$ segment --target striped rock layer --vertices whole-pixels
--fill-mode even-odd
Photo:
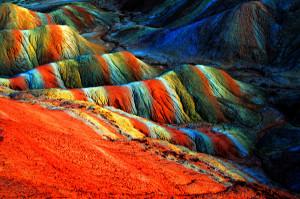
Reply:
[[[245,126],[256,126],[258,121],[262,119],[259,111],[264,101],[263,94],[258,90],[246,84],[237,81],[233,79],[224,71],[201,65],[185,65],[173,70],[169,71],[156,78],[147,80],[134,82],[122,85],[114,86],[105,86],[66,90],[56,89],[52,89],[29,91],[35,95],[56,99],[80,100],[89,101],[104,106],[112,106],[129,113],[153,120],[160,123],[175,124],[204,121],[215,123],[218,122],[236,122]]]
[[[190,128],[192,127],[180,127],[172,125],[167,125],[159,124],[143,118],[133,115],[112,107],[104,107],[113,113],[117,116],[123,118],[121,122],[114,125],[120,126],[124,123],[129,124],[136,130],[126,130],[125,135],[136,140],[142,137],[147,137],[167,141],[172,144],[185,147],[192,151],[213,155],[234,160],[242,158],[249,157],[253,151],[253,146],[257,136],[255,131],[227,125],[206,125]]]
[[[130,82],[154,78],[164,71],[158,67],[151,67],[137,58],[132,54],[128,52],[119,52],[117,53],[98,55],[86,55],[80,56],[74,59],[70,59],[52,63],[37,67],[38,68],[33,69],[9,79],[0,78],[0,85],[6,86],[12,89],[19,90],[54,88],[77,88],[92,87],[106,85],[112,85],[125,84]]]
[[[174,144],[184,146],[191,150],[233,159],[247,156],[251,153],[257,135],[255,130],[251,130],[221,125],[204,128],[196,128],[190,129],[165,126],[133,115],[137,115],[161,123],[168,124],[172,123],[179,124],[204,121],[216,123],[225,122],[236,122],[245,126],[254,126],[257,120],[261,120],[259,112],[260,105],[263,101],[262,93],[248,85],[234,80],[224,71],[201,65],[185,65],[158,76],[164,71],[160,68],[152,67],[146,64],[128,52],[121,52],[112,54],[96,55],[86,55],[45,65],[21,74],[9,79],[0,79],[0,84],[16,90],[41,89],[43,90],[28,91],[36,95],[54,99],[77,100],[89,101],[102,106],[111,106],[110,110],[127,119],[136,128],[140,131],[139,136],[130,134],[136,131],[128,130],[127,135],[135,139],[140,136],[145,136],[168,141]],[[47,90],[47,88],[63,88],[64,90],[54,89]],[[77,89],[65,90],[66,88],[83,88]]]
[[[255,143],[258,137],[261,137],[260,131],[250,128],[242,127],[238,125],[228,124],[218,124],[214,125],[206,123],[196,123],[193,125],[174,125],[158,123],[126,112],[111,106],[98,106],[92,102],[77,100],[57,100],[49,99],[45,102],[55,105],[60,104],[66,108],[81,107],[86,107],[86,109],[93,110],[97,115],[99,110],[105,109],[109,114],[111,122],[114,122],[113,126],[117,127],[122,130],[121,134],[131,139],[143,139],[148,137],[154,139],[166,141],[179,147],[184,147],[192,151],[204,153],[221,157],[233,160],[240,160],[243,158],[248,158],[252,156]],[[106,128],[106,126],[96,124],[95,117],[86,116],[82,121],[88,121],[94,129],[108,139],[114,139],[118,138],[119,131],[113,128]],[[29,101],[28,100],[36,99],[34,102],[45,101],[45,98],[36,98],[26,95],[29,93],[21,93],[0,86],[0,92],[10,96],[14,99]],[[72,114],[84,116],[86,113],[77,112]],[[125,124],[126,128],[122,128]]]
[[[0,69],[1,67],[0,76],[7,76],[21,73],[40,65],[65,59],[75,58],[80,55],[87,54],[104,53],[105,49],[101,46],[89,42],[82,37],[75,31],[71,28],[67,26],[50,25],[48,26],[44,26],[31,30],[6,30],[0,31],[0,41],[2,45],[0,52]]]
[[[55,24],[60,25],[66,25],[75,29],[81,32],[83,32],[96,25],[101,25],[104,27],[112,25],[115,22],[117,22],[118,17],[111,13],[100,10],[90,4],[86,3],[76,3],[63,6],[51,12],[47,13],[36,12],[10,3],[4,3],[0,5],[0,29],[17,29],[21,30],[32,29],[45,25],[51,25]]]

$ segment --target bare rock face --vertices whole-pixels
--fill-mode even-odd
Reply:
[[[206,1],[170,0],[138,1],[134,0],[110,1],[85,1],[69,0],[23,1],[0,3],[0,197],[118,197],[175,197],[244,198],[296,198],[299,191],[299,148],[300,144],[299,127],[299,70],[299,6],[299,1],[265,0],[258,1],[238,0],[210,0]]]

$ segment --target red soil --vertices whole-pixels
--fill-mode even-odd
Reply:
[[[47,45],[46,51],[44,55],[45,59],[47,59],[48,62],[61,60],[60,59],[62,54],[62,46],[61,48],[63,41],[63,32],[60,26],[52,25],[50,25],[49,28],[48,43],[48,47]]]
[[[94,19],[93,15],[92,15],[88,12],[86,8],[83,8],[79,6],[74,5],[70,5],[70,7],[72,7],[74,9],[83,16],[84,22],[85,25],[88,26],[93,24],[94,23]]]
[[[155,80],[150,80],[144,81],[144,83],[152,97],[152,114],[153,120],[158,122],[161,123],[173,123],[173,121],[176,121],[176,112],[172,103],[172,100],[164,84],[159,80],[153,79]]]
[[[12,78],[10,80],[10,84],[12,89],[19,90],[26,90],[28,88],[25,78],[21,76],[16,76],[18,77]]]
[[[88,101],[88,99],[85,94],[83,90],[81,89],[72,89],[69,91],[71,91],[74,97],[74,99],[78,100],[87,101]]]
[[[146,136],[150,136],[150,131],[146,124],[145,124],[134,118],[130,118],[130,120],[135,129],[137,129],[141,132]],[[127,117],[123,115],[121,115],[124,117]]]
[[[72,20],[77,26],[77,27],[81,29],[84,28],[84,25],[78,16],[75,15],[72,11],[67,8],[62,8],[63,12],[64,10],[65,15],[70,17]]]
[[[14,41],[12,44],[11,48],[8,50],[7,55],[10,59],[14,59],[18,57],[22,49],[22,47],[23,33],[19,30],[12,30],[11,34],[13,35]]]
[[[219,134],[206,129],[201,129],[200,131],[207,135],[212,141],[216,155],[219,155],[226,158],[233,160],[237,158],[241,158],[240,155],[235,146],[229,138],[222,134]]]
[[[64,111],[46,109],[37,104],[33,105],[19,102],[0,97],[0,136],[4,138],[0,140],[0,197],[32,197],[36,198],[55,197],[90,197],[94,198],[115,196],[122,197],[168,197],[172,195],[209,194],[202,197],[243,198],[262,196],[265,190],[258,190],[252,186],[240,185],[227,189],[221,184],[208,177],[207,175],[198,173],[186,168],[179,164],[165,159],[150,150],[145,150],[144,145],[138,142],[122,140],[112,142],[104,140],[95,132],[84,123],[72,117]],[[273,193],[269,189],[268,193]]]
[[[42,24],[42,22],[37,14],[37,12],[31,11],[29,11],[31,15],[32,15],[35,20],[36,18],[36,23],[35,21],[36,25],[37,26],[41,26]]]
[[[184,146],[192,150],[194,150],[195,146],[191,143],[193,143],[190,137],[185,134],[181,133],[183,132],[177,129],[173,128],[171,128],[166,126],[165,128],[166,128],[171,135],[172,137],[171,143],[178,145]]]
[[[46,88],[55,88],[59,87],[59,84],[58,84],[55,72],[53,69],[54,68],[50,65],[43,65],[45,66],[37,67],[37,69],[42,77],[45,89]]]
[[[51,24],[53,24],[52,18],[49,14],[45,14],[47,19],[47,23],[50,25]]]
[[[131,92],[128,87],[116,86],[105,86],[105,90],[106,90],[109,101],[109,105],[114,107],[125,111],[130,113],[131,111],[132,113],[132,96]]]
[[[224,191],[224,187],[208,177],[185,168],[178,164],[171,162],[144,150],[140,143],[135,142],[121,141],[114,142],[102,140],[94,131],[83,123],[62,111],[53,111],[45,109],[37,105],[32,105],[0,98],[0,125],[4,139],[0,143],[0,196],[32,196],[41,197],[45,196],[106,195],[114,194],[119,195],[144,195],[156,193],[161,195],[178,194],[195,194]]]
[[[220,73],[223,77],[230,90],[234,95],[238,97],[242,97],[243,96],[243,92],[242,94],[240,87],[236,81],[226,72],[222,70],[219,70]]]
[[[139,79],[143,78],[141,76],[141,70],[142,72],[141,66],[138,61],[134,55],[126,51],[121,53],[123,54],[123,55],[125,59],[126,67],[127,65],[129,72],[130,70],[133,75],[134,75],[135,79],[139,80]]]

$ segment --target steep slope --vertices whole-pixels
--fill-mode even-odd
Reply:
[[[177,1],[167,0],[162,2],[158,1],[149,6],[150,5],[142,5],[134,10],[145,10],[147,14],[140,16],[135,20],[145,25],[157,27],[179,27],[185,25],[187,25],[202,19],[230,9],[243,2],[247,2],[247,0],[228,0],[225,2],[221,0],[201,0],[196,2],[192,2],[187,0]],[[132,9],[128,0],[128,4],[123,6],[123,9]]]

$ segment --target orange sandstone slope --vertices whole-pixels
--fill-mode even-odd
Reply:
[[[214,178],[208,172],[218,172],[219,168],[210,168],[200,163],[194,163],[206,172],[201,173],[191,169],[183,163],[178,162],[190,161],[187,155],[176,155],[175,151],[171,152],[162,145],[158,146],[154,140],[130,141],[121,138],[114,141],[102,139],[100,135],[85,123],[79,120],[61,109],[49,110],[39,104],[20,102],[6,98],[0,97],[0,104],[1,108],[0,115],[0,149],[0,197],[61,197],[106,197],[110,196],[135,197],[157,196],[166,197],[171,195],[227,198],[231,197],[238,198],[251,198],[256,197],[261,198],[274,197],[272,198],[293,197],[286,193],[262,185],[246,182],[230,180],[226,183],[216,180],[219,174],[219,179],[223,178],[220,173],[216,173]],[[165,157],[168,150],[170,154]]]
[[[0,194],[14,196],[20,195],[29,196],[33,194],[37,196],[62,196],[94,194],[150,194],[154,192],[163,194],[180,193],[183,189],[186,194],[194,193],[189,188],[188,184],[191,183],[191,187],[197,185],[199,187],[196,193],[225,191],[225,187],[204,176],[188,170],[179,165],[162,159],[144,150],[140,144],[133,142],[119,142],[115,144],[110,141],[104,141],[89,127],[61,111],[50,111],[37,105],[30,105],[5,99],[0,99],[2,109],[0,113],[2,132],[4,138],[1,144],[1,167]]]

